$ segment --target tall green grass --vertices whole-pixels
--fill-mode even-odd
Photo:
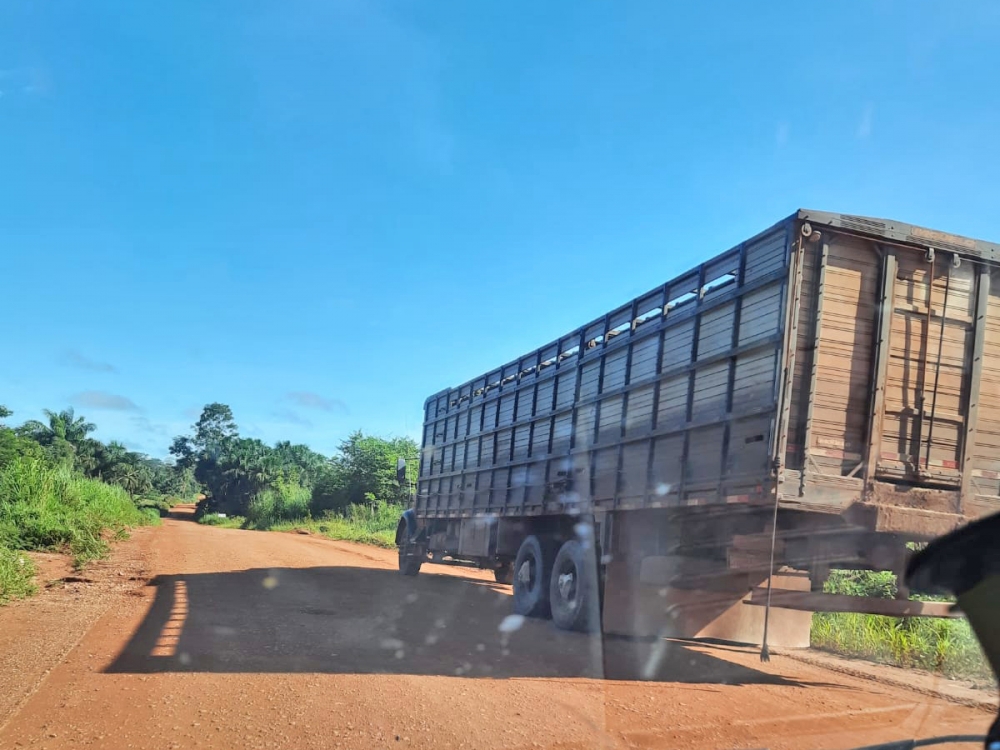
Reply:
[[[853,613],[815,613],[812,620],[811,646],[850,656],[855,656],[908,668],[920,668],[949,677],[960,677],[986,682],[993,682],[992,671],[967,621],[963,619],[950,619],[915,617],[899,618]],[[849,594],[858,596],[893,597],[896,592],[896,581],[893,573],[860,571],[833,571],[824,588],[827,593]]]
[[[33,579],[35,570],[33,563],[23,552],[12,550],[0,544],[0,605],[4,604],[13,599],[21,598],[31,595],[35,590]]]
[[[381,502],[351,505],[342,513],[327,511],[321,519],[296,522],[288,522],[275,526],[275,530],[289,530],[304,528],[332,539],[362,543],[387,548],[395,548],[395,533],[403,508],[397,505]]]
[[[35,459],[18,459],[0,469],[0,545],[12,550],[66,550],[72,555],[77,566],[108,554],[108,537],[125,535],[129,527],[150,523],[151,515],[139,511],[127,492],[119,487],[79,476],[66,468],[53,468]]]
[[[312,519],[309,509],[310,492],[293,485],[289,485],[270,490],[251,500],[246,517],[224,517],[211,513],[205,513],[198,518],[198,523],[219,527],[282,531],[305,529],[332,539],[357,542],[387,548],[395,548],[395,532],[403,508],[397,505],[381,502],[351,505],[342,511],[325,511],[320,519]]]
[[[310,519],[309,505],[312,491],[290,482],[280,482],[275,486],[252,498],[248,507],[244,528],[267,530],[284,522]]]

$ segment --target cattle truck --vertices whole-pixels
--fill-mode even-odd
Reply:
[[[455,388],[427,398],[416,492],[396,531],[400,572],[414,576],[426,560],[493,569],[497,581],[512,583],[515,614],[551,618],[560,628],[639,634],[760,642],[767,613],[772,644],[807,646],[812,610],[941,616],[953,614],[946,604],[912,602],[901,585],[896,600],[823,594],[823,583],[833,568],[902,571],[914,545],[1000,508],[1000,286],[996,281],[1000,247],[988,242],[883,219],[801,209],[768,229],[545,346]]]

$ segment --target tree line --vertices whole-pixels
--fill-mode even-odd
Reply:
[[[397,482],[396,465],[397,458],[414,459],[419,446],[410,438],[382,438],[355,431],[340,443],[336,454],[328,457],[302,444],[280,441],[270,445],[258,439],[241,435],[230,406],[222,403],[207,404],[188,434],[174,438],[169,448],[171,460],[163,460],[133,451],[116,441],[103,442],[91,436],[97,426],[70,408],[59,411],[44,410],[44,420],[29,420],[13,428],[1,424],[13,414],[0,405],[0,468],[18,458],[40,460],[53,467],[66,467],[80,475],[120,487],[136,498],[149,495],[187,498],[202,493],[201,511],[246,516],[255,500],[275,491],[301,499],[299,511],[318,516],[328,511],[341,512],[353,505],[404,502],[408,489]],[[416,463],[411,461],[407,471],[415,478]]]
[[[399,502],[405,500],[407,489],[397,483],[396,464],[398,458],[414,459],[419,449],[410,438],[381,438],[355,431],[341,442],[335,455],[327,457],[302,444],[280,441],[271,446],[258,439],[241,436],[230,406],[220,403],[212,403],[205,406],[189,434],[176,437],[169,448],[179,470],[189,470],[205,494],[202,512],[218,512],[240,516],[252,516],[255,502],[277,494],[287,502],[295,498],[295,506],[284,513],[287,518],[307,512],[317,517],[327,511],[342,511],[353,505]],[[407,470],[414,473],[415,464]]]
[[[0,425],[0,468],[20,458],[41,461],[53,467],[65,467],[83,476],[121,487],[134,497],[150,495],[183,497],[193,495],[196,488],[193,474],[171,463],[137,452],[128,450],[122,443],[115,441],[103,442],[91,436],[97,425],[77,415],[71,407],[60,411],[43,410],[44,420],[29,420],[14,428]],[[9,418],[14,414],[6,407],[0,405],[0,420]]]

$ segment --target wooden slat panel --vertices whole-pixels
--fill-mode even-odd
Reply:
[[[527,457],[529,448],[530,428],[530,424],[524,424],[514,428],[513,439],[513,460],[516,461]]]
[[[974,292],[974,270],[970,263],[953,269],[949,258],[937,258],[929,300],[930,265],[920,253],[902,253],[897,255],[899,266],[896,284],[890,343],[890,359],[887,375],[881,466],[892,471],[902,471],[919,478],[921,466],[931,466],[939,475],[948,474],[959,480],[962,443],[968,406],[968,378],[971,365],[970,356],[973,340]],[[928,321],[928,304],[932,315]]]
[[[626,379],[626,365],[628,352],[626,348],[622,348],[605,356],[605,365],[602,391],[608,391],[620,388],[625,385]]]
[[[597,501],[614,499],[617,481],[617,475],[618,447],[597,450],[594,455],[593,494],[593,499]]]
[[[653,377],[656,371],[656,362],[658,354],[659,336],[648,336],[633,344],[629,380],[633,383]]]
[[[561,409],[569,407],[574,401],[576,394],[577,370],[574,368],[560,373],[557,377],[556,409]]]
[[[813,403],[811,433],[806,451],[825,474],[846,475],[857,466],[866,444],[874,345],[874,331],[879,295],[880,259],[871,244],[837,234],[830,242],[825,273],[823,315],[817,349],[812,355],[817,363],[815,391],[812,395]],[[812,326],[804,326],[810,338],[807,347],[812,345]],[[805,414],[804,409],[798,413],[798,419],[804,423]],[[806,383],[806,370],[800,375]]]
[[[714,480],[719,480],[722,468],[723,426],[714,426],[695,430],[690,433],[690,442],[687,471],[684,482],[692,482]]]
[[[661,371],[682,362],[689,362],[694,328],[694,321],[690,319],[664,331],[664,338],[661,356]]]
[[[624,445],[623,449],[621,483],[619,494],[622,499],[642,498],[646,492],[647,470],[651,445],[649,441],[640,441]]]
[[[770,235],[763,237],[748,245],[746,255],[746,276],[744,281],[748,282],[778,270],[784,266],[786,258],[786,239],[784,231],[779,231]]]
[[[731,348],[735,310],[735,303],[730,303],[703,314],[699,331],[698,358],[704,359],[718,354]]]
[[[598,439],[602,442],[621,437],[621,424],[624,399],[620,395],[603,399],[601,403],[598,431]]]
[[[653,407],[654,403],[655,385],[651,384],[632,391],[629,396],[627,404],[626,427],[626,436],[630,436],[644,433],[652,428]]]
[[[684,439],[682,435],[677,434],[659,438],[654,441],[654,451],[652,467],[652,483],[651,490],[655,496],[663,496],[676,491],[683,477],[682,464]]]
[[[976,494],[991,499],[987,501],[996,510],[1000,510],[1000,468],[1000,274],[991,275],[987,307],[976,441],[972,449],[972,480]]]
[[[701,368],[695,373],[692,413],[694,419],[719,416],[725,413],[727,401],[728,374],[728,362],[719,362]]]
[[[679,375],[664,380],[660,383],[659,404],[657,419],[657,425],[662,426],[685,421],[689,380],[687,375]]]
[[[782,310],[782,284],[777,282],[745,295],[743,299],[740,321],[739,346],[780,331]]]

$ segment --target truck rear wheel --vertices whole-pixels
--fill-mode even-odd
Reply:
[[[535,535],[530,535],[522,542],[515,560],[513,570],[513,588],[514,612],[521,615],[536,617],[548,617],[550,613],[549,598],[549,583],[555,552],[554,545],[550,542],[544,542]]]
[[[562,629],[589,632],[597,631],[600,626],[600,600],[595,555],[577,540],[570,540],[563,544],[554,560],[549,581],[549,598],[553,622]]]

